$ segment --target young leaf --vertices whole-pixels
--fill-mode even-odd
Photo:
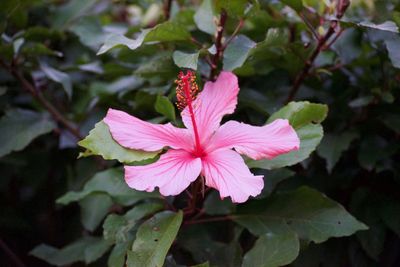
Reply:
[[[243,207],[243,214],[234,215],[235,221],[246,228],[255,235],[261,235],[265,233],[271,232],[271,225],[282,224],[286,224],[294,231],[298,234],[299,238],[313,241],[318,244],[325,241],[331,237],[339,237],[353,235],[356,231],[368,229],[366,225],[358,221],[344,209],[341,205],[315,190],[304,186],[294,191],[278,194],[260,203],[260,208],[256,210],[250,211]]]
[[[1,157],[13,151],[19,151],[23,149],[38,136],[48,133],[56,128],[56,124],[52,121],[47,113],[39,113],[28,110],[20,109],[14,109],[6,112],[4,116],[0,118],[0,136],[2,141],[0,144],[0,157]]]
[[[138,266],[147,267],[162,267],[169,249],[177,234],[183,218],[183,214],[180,210],[177,214],[169,211],[165,211],[157,214],[142,224],[139,228],[134,243],[132,247],[132,251],[128,251],[128,255],[127,266],[130,267]]]
[[[77,143],[88,150],[79,156],[101,155],[105,160],[111,160],[115,159],[123,163],[131,163],[136,161],[140,161],[154,157],[159,153],[155,152],[148,152],[137,150],[128,149],[121,146],[116,142],[114,140],[111,135],[107,125],[103,121],[99,121],[95,126],[95,128],[90,131],[88,136],[84,139]]]

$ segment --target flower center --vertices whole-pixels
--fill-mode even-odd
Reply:
[[[192,103],[196,98],[198,91],[198,87],[195,81],[196,77],[192,71],[187,71],[187,73],[180,72],[176,81],[177,86],[176,90],[177,98],[177,106],[180,110],[184,110],[186,106],[189,112],[195,139],[195,148],[193,154],[194,156],[199,157],[204,156],[204,152],[201,146],[199,135]]]

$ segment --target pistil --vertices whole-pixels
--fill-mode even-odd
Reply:
[[[193,104],[192,104],[196,97],[198,92],[198,87],[195,81],[196,78],[192,71],[187,71],[186,75],[181,72],[179,73],[178,78],[179,78],[176,82],[178,86],[176,90],[177,92],[177,104],[178,108],[182,110],[187,106],[191,120],[195,139],[195,148],[194,155],[198,157],[202,156],[204,151],[201,146],[200,139],[194,113]]]

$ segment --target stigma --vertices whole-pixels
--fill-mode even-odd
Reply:
[[[196,77],[193,71],[188,70],[185,75],[182,71],[178,74],[178,79],[174,81],[177,85],[176,90],[176,94],[177,100],[176,104],[179,110],[182,110],[189,105],[193,104],[191,103],[196,99],[199,89],[198,91],[198,86],[196,82]]]

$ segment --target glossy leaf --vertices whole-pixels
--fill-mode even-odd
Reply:
[[[66,73],[55,69],[46,64],[47,63],[42,62],[40,65],[41,69],[45,74],[47,77],[53,81],[61,84],[68,97],[71,98],[72,96],[72,82],[70,76]]]
[[[81,221],[86,230],[94,231],[107,214],[108,214],[109,210],[113,204],[113,202],[110,196],[104,193],[92,193],[85,197],[81,200],[79,202],[81,209]]]

